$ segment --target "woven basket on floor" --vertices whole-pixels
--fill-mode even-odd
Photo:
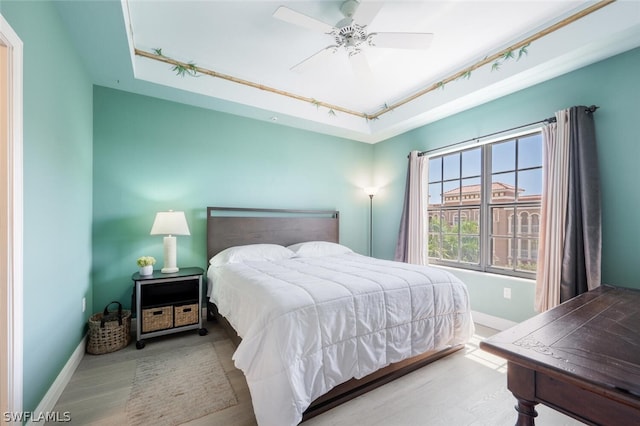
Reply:
[[[127,346],[131,340],[131,311],[122,309],[122,305],[118,302],[112,302],[107,305],[102,313],[96,313],[89,318],[89,330],[86,351],[91,354],[103,354],[119,350]],[[118,304],[118,311],[110,313],[108,309],[111,304]]]

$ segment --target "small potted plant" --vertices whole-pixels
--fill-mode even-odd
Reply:
[[[156,262],[155,258],[151,256],[142,256],[137,259],[137,264],[139,267],[139,275],[143,276],[153,275],[153,266]]]

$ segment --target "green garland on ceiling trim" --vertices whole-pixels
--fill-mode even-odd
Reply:
[[[149,52],[136,48],[134,50],[136,55],[150,59],[166,63],[173,66],[172,71],[176,72],[176,75],[183,76],[195,76],[198,74],[205,75],[262,90],[313,104],[318,108],[322,107],[327,109],[329,114],[335,116],[337,111],[360,117],[365,118],[365,114],[325,102],[284,91],[222,73],[199,66],[192,62],[188,63],[179,61],[164,55],[161,48],[152,49],[154,52]]]
[[[498,70],[506,58],[506,56],[512,55],[514,51],[519,51],[518,58],[520,58],[528,53],[527,48],[535,41],[568,25],[606,6],[615,2],[617,0],[602,0],[556,23],[517,43],[490,56],[485,57],[484,59],[420,91],[389,106],[388,108],[382,109],[375,113],[366,115],[369,118],[378,117],[390,111],[414,100],[428,93],[437,89],[444,89],[445,85],[461,78],[468,78],[473,71],[486,65],[490,64]]]
[[[506,61],[514,59],[517,61],[528,54],[528,48],[532,42],[537,40],[616,1],[617,0],[602,0],[569,17],[564,19],[529,37],[479,61],[474,64],[459,71],[454,74],[423,89],[393,104],[385,103],[381,109],[372,114],[359,112],[321,101],[238,78],[201,67],[192,62],[186,63],[165,56],[160,48],[153,49],[153,53],[134,48],[135,55],[167,63],[173,66],[172,71],[182,77],[202,74],[240,84],[310,103],[318,109],[322,107],[328,110],[329,115],[335,116],[337,111],[363,118],[368,121],[378,120],[381,116],[426,94],[437,89],[444,89],[446,84],[462,79],[469,79],[474,71],[491,63],[491,71],[498,71]]]
[[[498,71],[501,67],[503,63],[509,60],[515,58],[517,62],[524,56],[528,55],[528,50],[529,44],[522,46],[518,51],[518,55],[516,59],[515,55],[512,50],[503,53],[501,57],[492,64],[491,71]]]
[[[182,63],[176,63],[172,69],[172,71],[176,72],[176,75],[183,77],[187,75],[192,76],[197,76],[198,68],[196,64],[192,62],[186,64]],[[162,53],[162,48],[157,48],[153,49],[154,54],[160,57],[165,57]]]

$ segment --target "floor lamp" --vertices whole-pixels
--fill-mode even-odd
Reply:
[[[377,193],[379,188],[375,187],[366,187],[365,189],[364,187],[364,192],[369,196],[370,200],[370,218],[369,225],[370,223],[369,236],[369,256],[372,256],[372,240],[373,236],[372,232],[372,202],[373,198]]]

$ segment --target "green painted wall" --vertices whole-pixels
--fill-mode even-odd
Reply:
[[[636,217],[640,207],[640,192],[634,189],[640,180],[640,146],[638,139],[640,116],[637,105],[640,94],[640,48],[630,51],[502,98],[430,124],[375,145],[374,150],[374,179],[383,189],[375,199],[374,234],[374,254],[379,257],[393,258],[398,230],[406,176],[407,156],[411,150],[427,150],[552,116],[556,111],[575,105],[597,105],[602,108],[596,112],[595,119],[601,171],[603,216],[603,255],[602,270],[603,282],[622,286],[640,288],[640,282],[636,277],[637,245],[640,240],[640,228]],[[533,304],[534,285],[532,281],[461,272],[456,272],[468,285],[474,310],[514,321],[520,321],[534,315]],[[507,300],[501,296],[503,287],[512,287],[512,300]]]
[[[299,130],[105,88],[94,87],[94,166],[93,255],[94,310],[101,310],[110,300],[118,300],[129,307],[132,287],[131,276],[137,269],[135,261],[140,255],[153,255],[162,266],[162,237],[149,235],[156,212],[169,209],[185,211],[192,236],[178,236],[178,266],[206,266],[205,218],[207,206],[324,209],[338,209],[341,215],[340,241],[359,252],[366,253],[368,246],[368,198],[360,188],[369,185],[373,149],[371,145]]]
[[[81,61],[73,49],[52,2],[2,1],[2,14],[24,43],[23,79],[24,105],[24,272],[24,383],[24,411],[31,411],[35,409],[83,337],[92,302],[91,272],[92,169],[92,85]],[[88,310],[82,314],[82,297],[87,297]]]

